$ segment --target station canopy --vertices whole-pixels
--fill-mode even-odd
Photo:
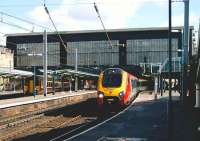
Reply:
[[[9,77],[18,76],[25,77],[29,77],[33,76],[33,73],[28,71],[14,69],[12,68],[0,68],[0,76]]]
[[[61,70],[54,70],[56,71],[51,70],[47,70],[47,73],[50,75],[60,75],[73,76],[86,77],[84,76],[89,77],[98,77],[99,75],[98,74],[90,73],[82,71],[78,71],[71,69],[63,69]],[[42,69],[39,71],[43,73],[45,71]]]

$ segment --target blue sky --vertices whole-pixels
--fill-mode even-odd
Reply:
[[[95,1],[97,4],[106,28],[110,29],[113,28],[134,28],[166,26],[168,25],[168,0],[50,0],[46,0],[46,4],[58,29],[66,31],[73,30],[84,30],[103,29],[93,7],[93,2]],[[0,11],[37,23],[42,25],[47,26],[53,29],[52,25],[45,12],[42,6],[44,0],[1,0],[0,7]],[[183,25],[183,14],[184,6],[183,2],[173,2],[172,6],[173,6],[172,12],[173,14],[172,22],[173,26],[178,26]],[[200,15],[200,0],[190,0],[190,25],[198,26]],[[11,23],[13,23],[31,30],[34,29],[34,31],[42,31],[43,29],[37,27],[5,16],[1,14],[1,20]],[[29,32],[24,30],[1,23],[0,24],[0,33],[8,33]]]

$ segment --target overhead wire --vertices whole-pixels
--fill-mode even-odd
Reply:
[[[45,11],[47,14],[56,32],[56,33],[60,40],[62,44],[65,49],[66,53],[68,51],[67,47],[61,36],[58,31],[56,26],[51,16],[47,7],[45,3],[45,0],[44,1],[44,7]]]
[[[7,43],[15,45],[18,45],[16,43],[8,42],[7,40]],[[51,37],[47,37],[49,38],[56,39],[58,41],[59,40],[60,43],[60,40],[59,39],[55,38]],[[61,60],[64,59],[66,60],[66,57],[61,57],[60,55]],[[48,53],[50,54],[49,50]],[[55,51],[51,51],[54,52],[55,54]],[[63,42],[65,43],[64,40]],[[56,54],[58,54],[57,52]],[[15,57],[17,57],[16,55]],[[64,65],[66,65],[65,63]],[[4,33],[3,32],[3,34],[4,34]],[[24,39],[23,38],[23,40],[24,40]]]
[[[51,21],[55,29],[60,41],[61,41],[62,45],[64,46],[66,51],[68,51],[68,49],[66,45],[66,42],[64,42],[59,32],[58,31],[56,26],[52,18],[51,17],[51,16],[46,5],[44,3],[44,6],[45,10],[49,17],[49,18]],[[94,3],[88,3],[90,4],[94,4],[94,7],[99,19],[100,19],[102,25],[106,34],[106,36],[108,40],[110,46],[113,47],[111,40],[106,29],[102,19],[101,18],[97,5]],[[31,30],[26,30],[28,29],[22,27],[22,28],[21,27],[17,25],[17,26],[15,24],[11,24],[9,25],[15,26],[22,29],[24,30],[30,31]],[[29,21],[24,20],[20,18],[16,18],[16,19],[21,20],[28,23]],[[37,25],[37,24],[31,22],[28,24],[32,24]],[[49,28],[43,27],[44,28],[48,29]],[[178,1],[173,1],[176,2],[180,2]],[[14,17],[16,16],[12,16],[10,17]],[[53,38],[55,39],[56,39],[58,38]],[[5,13],[4,15],[6,15]],[[54,37],[50,37],[52,38]]]
[[[16,19],[30,24],[33,25],[41,27],[45,29],[49,29],[49,30],[53,31],[53,30],[47,27],[37,24],[35,24],[35,23],[21,18],[8,14],[4,12],[0,12],[1,15],[3,15],[14,18]],[[10,26],[18,28],[29,32],[33,32],[33,31],[27,28],[25,28],[23,27],[12,23],[6,22],[2,19],[1,18],[0,22],[4,24],[6,24]],[[62,45],[66,48],[65,42],[62,40],[61,36],[59,36],[61,40]],[[1,33],[4,34],[5,36],[5,33]],[[56,39],[55,37],[54,39]],[[59,41],[60,43],[60,40]]]
[[[56,55],[60,54],[60,50],[56,50],[52,51],[48,51],[48,55]],[[60,63],[63,61],[61,60],[66,61],[66,57],[59,56],[59,57],[61,61],[59,63],[62,65],[67,65],[63,63]],[[7,43],[12,45],[16,46],[19,44],[12,42],[6,41]],[[16,56],[13,57],[16,58],[20,56],[27,56],[27,54],[20,54],[19,56],[19,54]],[[0,39],[0,40],[4,41],[1,39]],[[5,33],[0,33],[3,34]],[[18,39],[20,39],[19,37]],[[37,57],[39,57],[38,55]],[[54,37],[54,39],[55,39],[55,38]]]
[[[113,48],[113,46],[110,38],[104,24],[102,18],[101,18],[99,10],[95,2],[94,3],[94,8],[100,21],[102,26],[104,30],[109,43],[110,47]]]
[[[70,6],[85,5],[93,5],[93,2],[75,2],[71,3],[70,2],[66,3],[61,3],[63,4],[57,3],[48,3],[48,7],[58,6],[61,7]],[[38,6],[38,4],[8,4],[10,5],[6,4],[1,4],[0,7],[13,7],[17,8],[26,7],[31,7]],[[115,2],[111,2],[105,1],[107,2],[96,2],[96,4],[106,5],[110,4],[111,5],[116,5],[120,4],[120,3],[113,1]],[[130,2],[123,1],[123,3],[133,3],[138,1],[139,2],[142,0],[135,0]],[[186,0],[172,0],[172,2],[183,2]],[[154,0],[143,0],[143,2],[154,2],[156,1]],[[156,2],[168,2],[168,0],[157,0]]]
[[[51,30],[53,30],[44,26],[42,26],[38,24],[36,24],[33,22],[20,18],[4,12],[0,12],[1,14],[2,15],[3,15],[14,18],[21,21],[25,22],[29,24],[37,26]],[[49,17],[51,21],[54,26],[54,27],[56,30],[57,34],[59,38],[59,43],[61,40],[62,45],[66,48],[64,49],[67,49],[66,42],[64,42],[57,29],[54,22],[53,21],[48,10],[46,6],[45,5],[45,10],[49,16]],[[4,24],[8,24],[8,25],[16,27],[30,32],[34,32],[31,30],[18,25],[6,22],[2,20],[1,20]],[[55,39],[57,40],[58,39],[54,38]],[[51,37],[52,38],[53,40],[53,37]],[[50,38],[49,36],[48,38]]]
[[[48,39],[52,39],[52,40],[60,43],[60,39],[55,37],[50,36],[52,35],[47,35],[48,37]],[[18,40],[24,41],[24,38],[22,38],[18,36]],[[15,43],[7,42],[8,43],[12,43],[10,44],[18,45]],[[5,36],[7,34],[0,32],[0,34],[3,34]],[[70,51],[70,48],[68,48],[68,51]],[[43,35],[41,34],[43,33],[39,34],[37,35]],[[67,42],[63,42],[66,43],[67,45]],[[8,35],[9,37],[9,34]],[[48,50],[48,52],[49,52],[49,51]],[[53,51],[52,50],[52,52],[53,52]]]
[[[20,21],[25,22],[33,26],[35,26],[45,29],[49,29],[47,30],[54,31],[48,27],[38,24],[28,20],[15,16],[12,15],[4,12],[0,11],[1,16],[5,16],[13,18]]]
[[[66,61],[66,57],[60,56],[59,56],[60,60],[59,64],[60,62],[60,65],[69,66],[74,66],[73,62],[71,65],[67,64],[67,61],[66,63],[62,63]],[[48,55],[58,55],[60,54],[60,50],[56,50],[52,51],[48,51]],[[15,58],[20,57],[27,56],[26,52],[25,54],[18,54],[13,57]],[[7,43],[12,45],[16,46],[19,44],[12,42],[8,42],[7,40]],[[81,61],[86,62],[87,62],[87,58]],[[33,56],[36,57],[41,57],[39,56]],[[82,67],[85,68],[89,68],[87,67]],[[88,53],[84,53],[82,54],[86,54]],[[84,66],[83,64],[80,66]],[[20,38],[21,37],[17,38],[20,39]],[[94,53],[96,52],[91,52]],[[31,57],[30,55],[29,57]],[[86,66],[88,65],[84,65]]]
[[[51,21],[54,26],[54,29],[55,27],[57,34],[60,36],[58,36],[62,44],[65,48],[66,50],[67,48],[65,44],[65,43],[59,33],[52,19],[48,10],[46,6],[44,5],[45,6],[45,10],[49,16],[49,17]],[[34,23],[23,19],[18,17],[13,16],[9,14],[2,12],[0,13],[3,15],[5,15],[16,19],[19,20],[26,22],[30,24],[34,24]],[[9,25],[19,28],[25,30],[30,31],[32,31],[26,28],[21,27],[21,26],[10,23],[9,23],[2,21],[3,22]],[[7,40],[7,43],[15,45],[18,45],[16,43],[8,42]],[[41,27],[40,25],[36,24],[36,25]],[[42,26],[43,28],[47,28],[46,27]],[[55,54],[55,51],[51,51],[54,52]],[[60,58],[62,59],[61,55]],[[56,38],[55,38],[53,39],[58,39]],[[48,53],[50,53],[49,51]],[[57,52],[56,54],[58,54]],[[64,59],[66,59],[65,57]]]
[[[11,26],[22,29],[23,30],[27,31],[32,32],[32,30],[30,30],[27,28],[25,28],[16,24],[3,21],[4,20],[0,20],[1,23]]]

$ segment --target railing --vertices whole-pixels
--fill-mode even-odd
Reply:
[[[181,60],[182,62],[181,57],[173,57],[172,60],[172,72],[181,72],[181,66],[182,66],[181,62]],[[159,71],[160,73],[163,72],[169,72],[169,59],[167,58],[162,65]]]
[[[146,74],[150,74],[148,73],[153,74],[154,74],[158,73],[162,64],[160,63],[140,63],[140,67],[143,69],[143,73]]]
[[[162,63],[140,63],[140,67],[143,68],[143,73],[146,74],[156,74],[164,72],[169,72],[169,60],[168,58]],[[172,60],[172,72],[181,72],[181,57],[173,57]]]

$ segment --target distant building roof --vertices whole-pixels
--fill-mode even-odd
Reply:
[[[168,27],[150,27],[148,28],[132,28],[116,29],[107,29],[107,32],[127,32],[131,31],[129,32],[134,31],[148,31],[163,30],[168,30]],[[78,34],[93,33],[97,33],[106,32],[103,30],[79,30],[75,31],[59,31],[60,34]],[[6,34],[6,36],[27,36],[40,35],[44,33],[42,32],[35,32],[31,33],[20,33]],[[173,27],[172,30],[183,30],[183,26],[176,26],[178,27]],[[48,32],[48,34],[56,34],[56,32]],[[194,27],[192,26],[190,26],[190,29],[194,29]]]

